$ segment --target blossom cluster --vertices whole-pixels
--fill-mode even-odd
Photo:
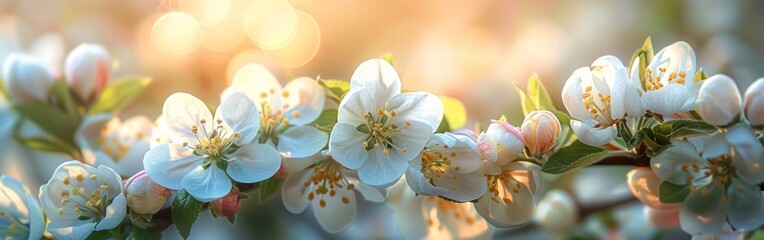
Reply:
[[[628,183],[635,197],[645,204],[645,214],[656,227],[668,228],[678,226],[691,235],[741,234],[764,225],[764,198],[759,186],[764,180],[764,152],[760,132],[764,126],[764,78],[757,81],[741,96],[734,80],[722,74],[709,76],[697,66],[694,52],[687,42],[676,42],[653,55],[650,40],[630,58],[629,66],[614,56],[599,57],[590,66],[575,70],[562,88],[561,96],[566,112],[556,109],[540,81],[532,76],[527,90],[521,90],[524,120],[514,126],[503,115],[483,128],[468,129],[448,124],[453,110],[446,107],[441,97],[427,92],[404,90],[397,71],[388,59],[373,59],[361,62],[348,81],[303,77],[292,79],[284,86],[266,67],[255,64],[241,66],[230,85],[220,95],[220,104],[212,110],[203,100],[184,92],[173,93],[164,102],[161,115],[153,121],[143,115],[121,120],[113,114],[148,83],[141,81],[110,81],[110,57],[102,46],[86,44],[77,48],[67,57],[64,75],[53,73],[32,56],[11,55],[3,68],[4,86],[20,121],[30,121],[44,132],[43,136],[18,140],[33,149],[69,154],[73,160],[60,164],[36,197],[17,180],[3,175],[0,190],[0,236],[7,238],[29,238],[84,239],[90,237],[119,237],[164,229],[151,219],[168,210],[181,235],[187,238],[199,212],[208,207],[212,215],[234,221],[248,190],[256,185],[260,202],[279,191],[284,208],[295,215],[310,208],[320,226],[327,232],[338,233],[352,226],[358,211],[358,196],[373,203],[386,202],[395,212],[396,225],[405,238],[489,238],[496,228],[517,227],[534,220],[554,234],[571,232],[578,217],[572,198],[560,189],[547,192],[542,183],[542,173],[557,174],[596,163],[615,156],[630,158],[643,165],[627,174]],[[38,108],[53,109],[67,125],[51,122]],[[139,90],[121,95],[109,89],[112,84]]]

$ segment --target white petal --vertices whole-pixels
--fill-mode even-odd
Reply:
[[[145,141],[139,141],[132,145],[128,151],[116,164],[116,165],[113,169],[117,172],[122,176],[131,176],[135,174],[144,169],[143,162],[144,157],[146,153],[150,150],[150,142],[143,140]]]
[[[703,143],[703,157],[708,159],[730,154],[730,145],[725,138],[726,134],[720,132],[716,132],[707,137]]]
[[[387,103],[386,108],[389,111],[396,111],[398,118],[404,119],[404,121],[419,121],[427,124],[432,128],[432,132],[438,129],[443,117],[444,109],[443,105],[439,98],[432,94],[424,92],[412,92],[410,93],[404,93],[393,96]]]
[[[213,164],[209,168],[205,169],[201,166],[197,166],[194,170],[190,172],[183,178],[182,182],[183,188],[192,196],[196,199],[203,202],[210,202],[224,196],[230,192],[232,185],[225,172]]]
[[[419,194],[427,196],[435,196],[445,194],[450,190],[443,188],[434,186],[428,181],[423,173],[418,169],[413,166],[420,167],[421,165],[421,159],[418,160],[416,159],[411,161],[409,166],[406,171],[405,176],[409,186],[413,191]]]
[[[624,98],[624,106],[626,114],[631,117],[639,117],[645,115],[645,109],[642,102],[641,98],[640,91],[641,86],[630,81],[629,81],[626,86]]]
[[[25,194],[25,195],[29,210],[29,239],[39,239],[42,237],[45,230],[45,226],[46,222],[41,209],[37,201],[37,198],[28,193]]]
[[[6,91],[9,95],[10,101],[15,102],[46,101],[47,99],[49,90],[54,80],[52,75],[40,59],[29,55],[17,53],[12,53],[7,56],[4,61],[2,76]]]
[[[468,137],[449,133],[445,133],[445,135],[450,136],[457,139],[457,144],[449,146],[454,146],[450,149],[456,153],[456,155],[453,159],[452,166],[455,167],[459,167],[458,173],[467,173],[472,172],[480,168],[480,154],[477,150],[477,146],[475,142]]]
[[[422,198],[426,196],[418,197],[411,196],[404,199],[402,201],[398,206],[394,215],[394,220],[399,231],[400,231],[404,238],[409,239],[422,239],[428,235],[428,227],[424,217],[430,215],[422,205]]]
[[[111,58],[105,48],[96,44],[80,44],[67,55],[65,66],[65,77],[71,89],[83,99],[87,102],[96,93],[105,87],[109,80],[111,65]]]
[[[233,93],[228,98],[224,99],[216,111],[215,116],[215,120],[222,120],[221,124],[225,129],[233,131],[232,136],[231,141],[238,146],[251,143],[255,138],[260,127],[260,114],[255,104],[243,94],[239,93]],[[238,139],[236,136],[238,133]]]
[[[401,93],[401,84],[397,71],[387,61],[380,59],[372,59],[364,62],[359,65],[351,77],[351,89],[364,88],[371,94],[372,100],[381,106],[395,95]]]
[[[645,92],[643,88],[642,90],[642,86],[639,74],[640,57],[636,57],[634,61],[631,66],[631,71],[629,75],[630,80],[631,84],[637,88],[639,93]]]
[[[526,186],[522,184],[517,193],[512,192],[511,196],[512,200],[509,204],[505,204],[499,199],[499,203],[492,201],[493,193],[488,192],[474,205],[479,214],[494,226],[499,227],[509,227],[518,225],[529,221],[534,217],[536,206],[532,194]],[[513,180],[508,181],[509,187],[519,183]],[[507,192],[511,192],[508,188]]]
[[[694,108],[694,98],[691,96],[688,88],[679,84],[668,84],[662,88],[654,91],[649,91],[643,94],[641,99],[642,99],[645,109],[666,116],[672,116],[674,113],[690,111]]]
[[[273,176],[279,169],[281,165],[281,158],[278,152],[270,146],[263,144],[252,143],[240,147],[236,152],[232,153],[229,157],[231,159],[235,158],[236,160],[229,163],[227,170],[226,170],[230,177],[237,182],[246,183],[252,183],[262,181]]]
[[[680,208],[680,218],[681,228],[686,232],[694,235],[701,234],[713,234],[719,231],[724,225],[726,221],[725,212],[725,206],[722,202],[723,194],[723,188],[718,184],[712,183],[691,193],[686,198]]]
[[[458,175],[452,166],[445,172],[444,177],[436,178],[433,181],[436,186],[445,187],[449,192],[440,195],[446,198],[461,202],[468,202],[477,199],[485,193],[487,189],[486,179],[482,172],[476,172],[467,174]],[[457,176],[456,180],[449,176]]]
[[[571,128],[574,132],[579,140],[584,143],[588,145],[595,146],[600,146],[608,143],[614,139],[617,135],[617,131],[615,127],[611,126],[603,129],[601,128],[596,128],[592,127],[596,122],[590,119],[584,120],[585,121],[571,120],[570,122]]]
[[[284,94],[288,96],[284,98],[284,105],[286,108],[284,115],[292,125],[304,125],[313,122],[322,112],[324,105],[325,93],[323,88],[313,79],[305,77],[301,77],[292,80],[283,88]]]
[[[311,156],[322,150],[327,144],[329,137],[326,132],[321,131],[311,126],[295,126],[289,128],[284,132],[278,135],[279,142],[278,143],[278,148],[280,153],[289,158],[303,158]]]
[[[497,161],[498,157],[498,152],[497,145],[486,133],[482,133],[478,136],[477,143],[478,149],[480,153],[482,159],[492,163]]]
[[[749,184],[739,180],[733,179],[732,184],[727,191],[727,210],[729,222],[735,229],[740,230],[749,231],[758,228],[764,224],[764,200],[761,191],[757,185]]]
[[[181,180],[193,169],[201,165],[204,157],[193,155],[193,151],[179,144],[162,144],[148,151],[145,156],[143,163],[147,173],[154,181],[167,188],[178,190],[182,188]]]
[[[366,123],[366,122],[363,116],[368,113],[376,112],[378,106],[385,106],[376,103],[369,92],[363,89],[351,89],[343,98],[338,108],[338,123],[347,123],[355,126]]]
[[[346,229],[352,224],[356,216],[357,209],[354,191],[343,188],[335,188],[336,193],[335,197],[325,194],[316,197],[312,202],[312,207],[317,220],[324,230],[330,233],[337,233]],[[322,207],[320,203],[323,199],[326,205]],[[347,203],[343,203],[343,199],[348,199]]]
[[[397,157],[392,154],[385,156],[380,148],[376,148],[369,151],[370,155],[368,160],[358,170],[360,180],[369,185],[374,186],[382,186],[394,183],[396,181],[403,175],[408,166],[409,159],[405,159]]]
[[[593,117],[591,113],[585,108],[582,96],[583,92],[582,82],[586,80],[590,82],[592,77],[589,67],[583,67],[576,70],[566,82],[562,90],[562,98],[564,105],[573,118],[578,119],[588,119]]]
[[[241,67],[235,74],[230,87],[224,92],[221,100],[226,98],[234,92],[240,92],[246,94],[259,108],[262,102],[269,105],[275,109],[281,109],[282,100],[281,89],[282,91],[281,85],[274,75],[269,70],[263,66],[258,64],[248,64]]]
[[[99,148],[100,144],[97,142],[99,138],[102,133],[102,129],[104,125],[108,122],[113,119],[113,114],[107,113],[101,113],[103,114],[98,114],[87,116],[82,120],[82,122],[74,134],[74,138],[76,145],[82,149],[88,150],[92,150],[95,148]]]
[[[126,199],[123,194],[119,194],[116,198],[113,199],[111,204],[106,208],[106,214],[105,218],[98,223],[95,228],[96,231],[107,230],[112,229],[118,226],[123,220],[125,216],[126,212]]]
[[[312,188],[305,188],[303,183],[309,182],[313,171],[312,169],[309,169],[291,174],[287,177],[282,186],[281,195],[284,206],[290,213],[297,214],[303,212],[309,203],[307,196],[310,191],[312,191]]]
[[[749,183],[756,184],[761,183],[764,179],[764,170],[761,169],[764,167],[764,148],[759,142],[753,130],[745,124],[741,123],[727,129],[728,131],[725,135],[728,141],[734,148],[734,152],[733,163],[736,167],[738,176]]]
[[[706,165],[705,161],[702,160],[692,144],[685,141],[677,141],[672,142],[672,146],[651,159],[651,167],[658,177],[666,181],[682,185],[687,184],[686,179],[686,174],[681,171],[681,166],[688,164],[690,165],[695,164],[699,164],[701,167]],[[695,173],[699,175],[701,173]]]
[[[347,180],[355,185],[355,190],[359,192],[363,196],[366,201],[377,203],[382,203],[386,200],[388,193],[388,189],[383,189],[375,188],[365,184],[356,178],[351,178],[346,171],[345,176]]]
[[[404,152],[394,148],[390,149],[390,157],[399,158],[409,161],[417,156],[422,150],[427,143],[433,132],[427,124],[416,121],[411,121],[407,127],[404,123],[397,124],[397,126],[402,126],[400,132],[392,135],[391,138],[394,145],[398,147],[408,149]]]
[[[311,156],[304,158],[282,158],[282,167],[286,173],[290,174],[295,173],[301,171],[305,169],[311,165],[323,159],[320,153],[318,153]]]
[[[629,89],[629,82],[627,78],[625,69],[622,67],[616,70],[614,77],[609,83],[610,84],[611,108],[610,112],[613,119],[616,119],[624,117],[626,113],[626,102],[627,91],[632,91],[635,89]]]
[[[192,131],[192,126],[197,126],[200,135],[204,137],[206,133],[211,133],[213,129],[213,121],[212,116],[209,110],[203,102],[197,98],[187,93],[175,93],[168,97],[163,106],[163,114],[167,123],[167,129],[166,133],[172,142],[180,144],[186,142],[192,145],[198,143],[197,136]],[[206,121],[206,124],[200,124],[202,120]]]
[[[364,148],[363,143],[368,137],[368,135],[360,132],[355,128],[357,127],[344,123],[337,123],[333,129],[330,137],[330,141],[329,145],[331,154],[333,158],[346,167],[352,169],[358,169],[366,162],[369,157],[368,151]]]
[[[75,226],[56,226],[55,222],[51,222],[47,229],[56,239],[63,240],[79,240],[86,239],[94,230],[96,223],[87,223]]]

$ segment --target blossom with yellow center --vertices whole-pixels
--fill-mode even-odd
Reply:
[[[96,166],[102,164],[111,168],[122,176],[128,177],[135,174],[143,169],[143,158],[145,154],[150,148],[149,140],[152,133],[152,123],[146,116],[135,116],[123,121],[111,114],[95,114],[97,115],[87,116],[75,133],[75,141],[82,151],[86,163]]]
[[[0,238],[5,239],[40,239],[43,234],[45,226],[45,221],[36,197],[33,196],[28,189],[17,180],[8,176],[2,175],[0,178]]]
[[[644,71],[645,76],[639,76],[639,57],[635,60],[631,70],[630,78],[633,85],[638,88],[641,93],[641,99],[644,109],[664,116],[669,117],[676,113],[690,111],[694,109],[700,83],[694,81],[695,76],[697,69],[695,55],[693,49],[685,42],[680,41],[666,47],[657,53]]]

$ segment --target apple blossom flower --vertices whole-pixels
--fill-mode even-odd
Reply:
[[[20,53],[12,53],[5,58],[2,75],[5,88],[9,99],[14,102],[47,101],[49,92],[54,80],[53,76],[40,59],[33,56]]]
[[[556,235],[562,235],[570,232],[575,228],[578,221],[578,212],[575,203],[570,195],[561,190],[552,190],[547,192],[538,204],[535,220],[542,228]]]
[[[150,148],[149,139],[152,129],[152,123],[146,116],[137,116],[129,118],[123,122],[119,118],[115,117],[111,114],[98,114],[85,117],[82,124],[75,132],[75,142],[81,150],[83,154],[85,162],[91,165],[96,166],[103,164],[113,169],[122,176],[128,177],[137,173],[143,169],[143,159],[145,154]]]
[[[108,84],[110,78],[111,58],[106,49],[100,45],[94,44],[81,44],[71,51],[66,58],[64,71],[67,82],[71,89],[84,101],[88,102]]]
[[[237,187],[233,187],[233,189],[228,194],[221,198],[214,201],[210,203],[210,209],[215,215],[220,216],[227,217],[235,215],[239,211],[240,207],[239,199],[240,191]]]
[[[94,231],[109,230],[118,226],[124,219],[126,212],[126,198],[123,194],[123,187],[121,179],[118,174],[111,169],[102,165],[95,168],[77,161],[69,161],[59,165],[48,183],[41,186],[39,196],[42,207],[50,221],[46,229],[57,239],[85,239]]]
[[[202,101],[187,93],[175,93],[166,100],[163,109],[163,114],[167,123],[166,133],[171,142],[157,146],[146,153],[143,162],[146,172],[154,181],[167,188],[176,190],[183,189],[199,201],[208,202],[222,197],[229,193],[232,186],[231,179],[237,182],[246,183],[258,182],[271,177],[277,172],[281,163],[281,159],[278,152],[270,146],[253,142],[260,127],[259,113],[253,102],[242,93],[233,93],[222,102],[213,116]]]
[[[670,148],[662,152],[651,160],[651,166],[656,175],[662,180],[681,185],[688,185],[693,189],[684,200],[680,208],[680,219],[682,230],[694,235],[713,234],[719,231],[727,222],[735,229],[751,230],[764,224],[764,200],[757,184],[764,180],[764,173],[761,169],[764,154],[764,150],[749,128],[738,125],[734,126],[727,132],[716,132],[702,142],[702,148],[698,149],[692,144],[686,141],[674,140]],[[748,155],[754,155],[752,160]]]
[[[488,225],[487,221],[478,214],[472,203],[459,203],[432,196],[418,195],[407,187],[406,176],[390,188],[390,197],[387,204],[395,210],[394,219],[396,226],[405,239],[491,239],[495,230]]]
[[[523,153],[525,146],[525,138],[521,130],[513,126],[507,122],[505,117],[500,118],[502,119],[492,121],[485,132],[482,132],[477,139],[477,147],[482,159],[487,161],[492,164],[501,166],[517,159],[519,154]]]
[[[676,205],[672,207],[666,208],[654,208],[650,206],[645,205],[643,209],[643,213],[651,226],[662,229],[667,229],[674,228],[680,225],[680,206]]]
[[[706,121],[718,126],[729,126],[736,123],[739,120],[741,111],[741,97],[737,86],[731,78],[725,75],[718,74],[710,77],[703,82],[699,90],[697,105],[700,116]]]
[[[230,86],[223,92],[222,97],[224,99],[234,92],[240,92],[246,95],[256,104],[260,111],[260,129],[259,142],[275,145],[284,158],[305,158],[316,154],[326,146],[328,139],[327,133],[319,130],[310,124],[318,118],[323,110],[325,95],[324,90],[315,80],[305,77],[293,79],[289,83],[282,87],[276,78],[265,67],[255,64],[251,64],[241,67],[236,73]]]
[[[650,63],[645,70],[644,82],[640,80],[639,71],[639,58],[636,59],[631,69],[630,77],[632,82],[642,92],[641,99],[645,110],[665,116],[670,116],[679,112],[687,112],[693,110],[696,106],[695,102],[697,97],[699,85],[693,81],[697,70],[696,61],[694,52],[690,45],[683,41],[679,41],[662,49],[655,55]]]
[[[521,130],[523,134],[524,143],[530,154],[534,156],[540,156],[550,151],[555,147],[557,139],[561,131],[561,126],[557,117],[551,112],[544,110],[539,111],[532,111],[526,116],[521,126]]]
[[[745,115],[748,120],[752,126],[759,129],[764,128],[764,78],[759,79],[749,86],[745,93],[744,101],[744,105]]]
[[[125,183],[125,194],[127,201],[127,205],[133,211],[140,214],[153,214],[161,210],[168,198],[172,195],[172,191],[156,183],[146,174],[145,170],[143,170],[130,177]]]
[[[171,143],[167,133],[166,134],[167,128],[167,123],[165,119],[164,115],[159,115],[154,122],[152,129],[149,144],[150,148],[153,148],[162,144]]]
[[[339,104],[338,121],[331,133],[329,144],[330,152],[337,161],[350,169],[357,170],[361,181],[374,186],[383,186],[392,184],[403,175],[408,166],[408,162],[416,157],[425,146],[430,136],[439,127],[445,109],[437,96],[424,92],[415,92],[401,93],[400,80],[396,71],[387,61],[380,59],[373,59],[361,63],[352,76],[349,91]]]
[[[660,201],[660,185],[662,181],[652,170],[650,167],[637,167],[627,173],[627,183],[633,195],[641,202],[647,206],[656,209],[669,209],[678,208],[679,204],[674,204],[664,203]]]
[[[38,239],[42,238],[46,223],[42,212],[37,200],[30,192],[28,188],[12,177],[2,175],[0,178],[0,237],[4,239]]]
[[[303,212],[310,203],[312,210],[318,222],[324,230],[333,234],[347,229],[353,222],[356,216],[357,208],[355,191],[357,191],[368,201],[380,203],[384,201],[387,194],[385,190],[376,189],[360,181],[356,175],[329,156],[323,156],[323,159],[306,169],[288,176],[282,186],[281,196],[284,206],[290,213],[297,214]]]
[[[449,133],[433,135],[422,152],[420,157],[415,158],[409,162],[409,166],[405,174],[410,188],[419,194],[430,196],[441,196],[459,202],[465,202],[477,199],[486,191],[486,182],[480,163],[481,156],[477,151],[476,143],[468,137]]]
[[[626,70],[621,61],[615,57],[608,55],[599,58],[593,62],[591,67],[583,67],[576,70],[566,82],[562,91],[562,100],[567,110],[574,119],[570,122],[572,130],[583,143],[595,146],[606,144],[615,138],[617,134],[616,123],[621,119],[627,116],[636,117],[642,116],[645,111],[642,105],[637,88],[628,78]]]

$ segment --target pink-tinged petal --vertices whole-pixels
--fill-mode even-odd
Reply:
[[[627,177],[627,183],[632,193],[639,201],[652,208],[659,209],[670,209],[677,208],[678,204],[670,204],[662,203],[659,198],[660,194],[659,190],[662,180],[648,167],[638,167],[628,172]]]

